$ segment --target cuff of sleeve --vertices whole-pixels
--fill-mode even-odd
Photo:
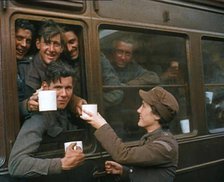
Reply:
[[[126,166],[123,166],[123,172],[120,179],[123,181],[124,181],[128,180],[128,182],[130,178],[129,177],[130,174],[133,173],[133,169]]]
[[[95,131],[95,135],[98,135],[100,133],[102,132],[100,131],[107,130],[110,128],[110,125],[107,123],[105,124],[99,128]]]
[[[27,108],[27,105],[28,99],[24,100],[20,102],[19,103],[19,110],[21,114],[24,118],[29,115],[30,115],[30,113]]]
[[[59,158],[55,158],[57,159],[52,159],[52,160],[49,167],[49,174],[58,174],[62,172],[62,166],[61,159]]]

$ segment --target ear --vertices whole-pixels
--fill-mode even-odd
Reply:
[[[43,81],[41,85],[42,89],[44,90],[48,90],[49,88],[49,86],[46,81]]]
[[[160,116],[156,114],[154,114],[155,121],[156,119],[157,121],[160,120]]]
[[[36,39],[36,47],[39,51],[40,47],[40,39]]]

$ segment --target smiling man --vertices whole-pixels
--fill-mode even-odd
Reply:
[[[31,91],[32,92],[27,92],[28,96],[32,95],[36,90],[40,88],[41,82],[44,80],[45,76],[45,72],[48,64],[58,59],[63,50],[64,44],[63,38],[62,31],[60,27],[57,23],[52,20],[48,20],[44,21],[38,32],[36,42],[36,46],[38,50],[38,51],[34,57],[33,60],[28,68],[28,71],[26,79],[26,85],[30,87]]]
[[[15,39],[16,49],[16,57],[17,61],[20,61],[24,59],[27,54],[30,50],[33,37],[34,30],[34,26],[27,20],[22,19],[18,19],[15,24],[16,32],[15,30],[16,35]]]
[[[24,119],[30,115],[30,111],[37,111],[38,107],[37,97],[31,97],[41,86],[42,81],[45,79],[45,72],[48,64],[57,60],[63,50],[63,39],[62,32],[60,27],[57,23],[52,20],[45,20],[40,27],[37,34],[36,45],[38,52],[33,56],[31,60],[27,66],[23,68],[24,74],[24,81],[23,92],[23,96],[20,100],[19,106],[21,118],[22,123]],[[27,51],[18,51],[22,49],[18,49],[17,57],[21,55]],[[17,37],[21,40],[20,36]],[[28,48],[28,40],[27,43]],[[25,42],[25,40],[22,41]]]
[[[30,51],[31,47],[32,39],[33,41],[34,28],[33,24],[31,24],[29,20],[21,19],[17,19],[15,23],[15,42],[16,50],[17,70],[17,81],[18,93],[19,101],[22,101],[24,98],[25,92],[24,87],[25,89],[25,71],[27,67],[32,59],[32,57],[28,55]]]
[[[76,84],[75,93],[76,94],[80,96],[82,95],[81,84],[81,64],[84,64],[80,62],[82,61],[82,59],[79,54],[80,53],[79,48],[79,41],[77,33],[78,33],[78,29],[76,29],[72,26],[68,25],[64,25],[63,27],[62,25],[64,36],[65,44],[65,48],[62,54],[62,58],[63,60],[74,68],[76,75],[75,74],[76,81],[75,79]]]
[[[66,151],[64,158],[53,158],[45,159],[34,157],[33,153],[37,152],[43,139],[45,135],[55,138],[64,131],[75,127],[72,123],[70,115],[69,110],[67,110],[67,106],[69,102],[73,95],[73,81],[74,71],[66,64],[60,61],[56,61],[49,64],[49,65],[46,71],[46,76],[42,83],[43,90],[56,90],[57,104],[57,111],[42,112],[38,112],[34,113],[30,118],[26,120],[21,129],[14,144],[13,148],[10,155],[9,164],[9,171],[11,175],[16,176],[22,177],[39,176],[44,176],[52,174],[58,174],[63,172],[63,170],[69,170],[75,167],[80,165],[84,159],[84,155],[82,151],[73,149],[74,145],[70,145]],[[63,146],[63,142],[62,144],[59,146]]]
[[[75,33],[75,29],[73,27],[69,26],[64,26],[63,28],[65,41],[66,43],[65,56],[67,57],[68,61],[68,62],[70,61],[74,61],[72,62],[78,61],[77,58],[78,60],[79,54],[79,42],[77,34]],[[70,64],[72,64],[71,62]]]
[[[18,94],[19,104],[19,108],[23,108],[24,104],[24,99],[26,99],[25,92],[25,80],[27,68],[32,60],[32,56],[30,55],[32,44],[34,33],[35,31],[34,26],[29,20],[21,19],[17,19],[15,23],[15,44],[16,50],[17,70],[17,84]],[[21,111],[20,118],[21,121],[24,120],[23,116],[27,115],[27,113]]]

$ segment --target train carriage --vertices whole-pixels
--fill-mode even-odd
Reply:
[[[75,28],[79,37],[80,61],[80,84],[81,91],[79,96],[85,99],[90,103],[97,103],[99,111],[108,121],[122,139],[132,145],[145,132],[137,127],[138,116],[136,111],[141,102],[140,98],[136,97],[140,88],[146,90],[155,87],[156,83],[115,85],[105,83],[101,59],[111,60],[113,52],[113,40],[126,36],[135,41],[135,50],[132,55],[137,64],[147,70],[157,73],[161,80],[159,84],[175,95],[180,104],[180,112],[171,125],[171,131],[177,139],[179,144],[179,162],[175,182],[195,181],[214,182],[224,182],[224,90],[224,63],[224,3],[220,0],[191,0],[187,1],[181,0],[62,0],[55,1],[36,0],[1,0],[0,5],[0,111],[0,181],[24,180],[11,178],[8,172],[8,160],[10,152],[21,125],[19,120],[18,99],[16,76],[17,72],[15,41],[15,23],[19,18],[31,21],[37,30],[42,21],[49,18],[62,25],[69,25]],[[56,138],[45,137],[40,149],[35,156],[46,158],[64,155],[63,144],[66,141],[79,140],[83,141],[86,158],[84,165],[75,169],[70,173],[53,176],[46,178],[30,178],[25,180],[38,181],[42,180],[55,181],[93,181],[113,181],[117,179],[105,173],[103,167],[104,161],[110,158],[109,154],[102,148],[93,135],[94,130],[89,125],[84,125],[84,127],[66,132]],[[163,79],[162,75],[168,68],[172,60],[176,61],[181,72],[177,79]],[[108,106],[104,101],[105,93],[119,89],[124,94],[121,101]],[[187,121],[189,127],[188,131],[183,130],[181,122]]]

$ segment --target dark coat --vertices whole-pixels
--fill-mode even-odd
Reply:
[[[63,111],[43,112],[39,112],[34,114],[28,119],[24,123],[21,128],[11,151],[9,159],[9,173],[14,176],[23,177],[39,176],[44,175],[54,174],[58,174],[62,172],[61,163],[61,158],[52,158],[44,159],[36,157],[33,154],[39,150],[40,145],[43,140],[44,136],[47,135],[53,137],[57,137],[59,134],[68,129],[74,129],[78,127],[72,124],[70,115],[68,111],[62,110]]]

